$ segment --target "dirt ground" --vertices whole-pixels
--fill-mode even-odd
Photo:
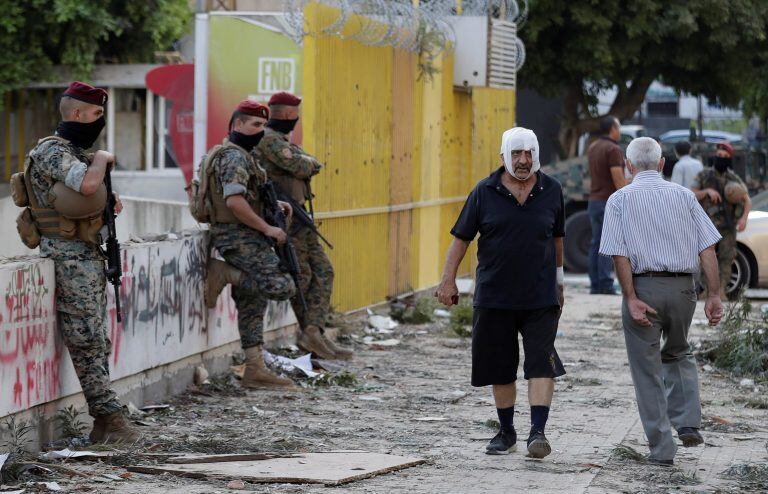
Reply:
[[[424,465],[336,487],[282,484],[246,485],[246,490],[273,493],[349,492],[354,493],[416,493],[561,492],[565,493],[768,492],[768,485],[750,480],[741,469],[729,478],[727,469],[752,463],[767,465],[768,411],[738,405],[733,399],[747,395],[764,396],[765,388],[741,387],[738,380],[701,363],[700,374],[705,425],[705,447],[679,449],[674,468],[654,467],[615,452],[619,443],[645,455],[647,449],[636,409],[620,325],[620,296],[589,296],[583,285],[569,282],[557,348],[569,374],[558,380],[547,432],[554,453],[542,461],[525,458],[524,443],[530,421],[524,381],[519,384],[515,421],[521,440],[519,451],[508,456],[485,456],[485,444],[495,433],[491,426],[496,416],[489,388],[470,387],[470,340],[455,336],[445,320],[421,325],[401,325],[384,338],[397,338],[399,346],[379,347],[362,344],[365,315],[345,317],[343,327],[355,333],[356,359],[342,366],[357,377],[357,383],[310,387],[300,393],[243,392],[225,381],[169,400],[170,408],[141,418],[154,451],[185,451],[215,453],[260,451],[315,452],[334,450],[361,450],[426,458]],[[69,460],[67,466],[90,475],[82,478],[57,477],[60,487],[69,492],[209,494],[231,492],[226,481],[134,474],[124,481],[96,482],[92,478],[100,473],[125,474],[123,466]],[[692,339],[695,343],[715,331],[703,325],[703,306],[698,307]],[[444,417],[446,421],[426,422],[415,420],[422,417]],[[148,461],[124,457],[115,463],[128,464]]]

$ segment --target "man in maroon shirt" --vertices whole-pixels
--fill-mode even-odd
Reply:
[[[589,251],[589,262],[590,294],[616,294],[612,272],[612,265],[610,259],[599,255],[599,249],[602,233],[603,219],[607,201],[611,194],[625,185],[624,164],[622,149],[617,145],[620,137],[620,121],[616,118],[607,114],[600,121],[600,137],[590,145],[587,152],[591,179],[591,188],[588,204],[588,210],[592,232],[592,239]]]

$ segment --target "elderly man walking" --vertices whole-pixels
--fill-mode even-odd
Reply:
[[[486,449],[486,454],[506,454],[516,449],[516,432],[513,424],[517,373],[519,358],[518,333],[522,334],[524,354],[524,377],[529,380],[528,395],[531,412],[531,428],[527,443],[529,457],[542,458],[551,453],[551,447],[544,433],[554,389],[554,378],[566,374],[554,346],[559,316],[563,303],[563,267],[564,203],[560,184],[540,171],[538,143],[534,132],[523,128],[514,128],[503,133],[501,150],[502,166],[476,186],[469,196],[451,233],[455,237],[449,249],[441,282],[436,293],[439,301],[447,306],[457,303],[458,292],[455,280],[458,267],[470,243],[479,232],[478,261],[472,335],[472,386],[491,386],[501,427]]]
[[[714,246],[720,239],[719,233],[697,201],[693,192],[679,185],[665,181],[660,174],[664,164],[659,144],[651,138],[642,137],[632,140],[627,149],[627,165],[634,177],[632,183],[613,194],[607,204],[599,254],[612,257],[623,294],[622,318],[629,363],[639,411],[650,449],[649,461],[662,465],[672,465],[677,447],[672,435],[672,426],[677,430],[678,437],[686,447],[699,445],[704,441],[699,432],[701,413],[697,365],[687,338],[697,299],[693,278],[701,263],[709,287],[704,311],[711,325],[719,324],[724,309],[720,299],[718,268]]]

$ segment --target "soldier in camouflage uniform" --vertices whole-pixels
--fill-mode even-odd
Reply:
[[[251,157],[250,152],[264,134],[263,128],[268,118],[268,107],[247,100],[240,103],[232,117],[229,136],[223,145],[208,153],[215,153],[210,162],[212,180],[209,192],[212,209],[210,231],[213,245],[227,262],[214,259],[209,261],[206,283],[206,302],[209,307],[214,307],[218,295],[227,283],[233,284],[232,295],[238,310],[238,327],[246,360],[242,385],[247,388],[282,389],[293,389],[292,381],[269,372],[263,361],[263,323],[268,300],[286,300],[295,294],[295,285],[289,274],[282,269],[279,259],[273,248],[273,243],[283,244],[287,237],[285,232],[266,223],[261,217],[262,205],[259,189],[267,180],[266,171]],[[290,213],[290,205],[281,203],[286,212]]]
[[[737,232],[743,231],[746,227],[748,215],[751,208],[751,203],[748,194],[744,193],[736,200],[729,201],[730,194],[726,195],[726,189],[729,184],[736,184],[746,192],[746,187],[741,178],[731,170],[733,153],[733,147],[728,143],[719,143],[717,147],[714,168],[706,168],[697,175],[692,184],[691,188],[714,224],[722,237],[716,248],[719,267],[721,288],[721,298],[726,299],[725,289],[730,280],[732,268],[737,252],[736,238]]]
[[[291,302],[302,330],[297,343],[302,348],[326,359],[349,359],[353,356],[350,350],[340,347],[324,336],[324,329],[329,315],[334,273],[333,268],[319,241],[317,233],[296,221],[289,230],[300,264],[300,288],[308,305],[306,313],[296,296]],[[290,143],[289,136],[298,121],[298,109],[301,99],[289,93],[282,92],[272,96],[269,102],[272,117],[267,124],[264,137],[255,151],[256,156],[265,168],[270,178],[283,193],[291,197],[295,206],[304,207],[306,201],[311,200],[309,182],[322,168],[320,162],[295,144]]]
[[[98,244],[64,234],[60,226],[64,220],[57,217],[60,199],[53,200],[51,193],[57,183],[61,183],[76,193],[74,201],[87,201],[102,185],[107,166],[114,166],[114,155],[99,150],[90,158],[84,151],[92,146],[104,126],[103,108],[107,98],[107,91],[74,81],[65,92],[60,103],[61,121],[56,132],[57,138],[44,138],[29,154],[27,190],[35,195],[29,202],[37,201],[36,224],[41,232],[40,254],[55,261],[56,305],[60,331],[71,357],[89,408],[89,412],[94,418],[94,427],[90,435],[91,441],[136,441],[139,437],[138,431],[125,419],[122,406],[110,386],[109,363],[111,344],[106,332],[106,279],[103,259]],[[116,213],[123,208],[117,197]]]

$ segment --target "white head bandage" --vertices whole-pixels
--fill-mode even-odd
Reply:
[[[506,170],[515,178],[522,181],[527,179],[540,169],[539,152],[539,148],[537,138],[534,132],[528,129],[521,127],[515,127],[504,132],[502,138],[501,149],[500,153],[502,156]],[[517,150],[530,151],[532,156],[532,166],[528,176],[524,178],[520,178],[515,175],[512,162],[512,152]]]

